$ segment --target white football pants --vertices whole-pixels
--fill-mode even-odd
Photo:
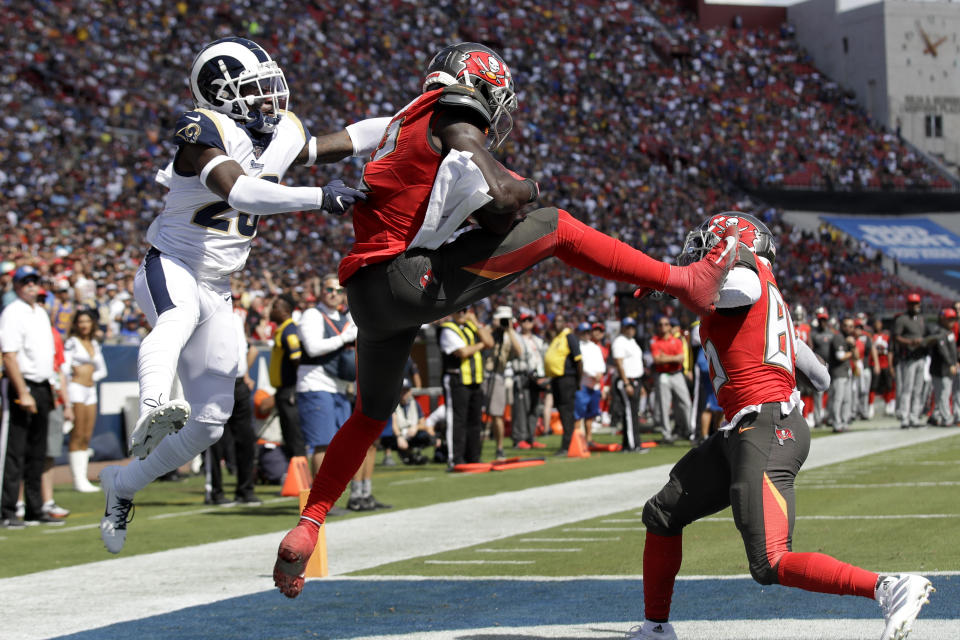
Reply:
[[[153,327],[141,344],[138,357],[138,374],[141,414],[160,403],[168,401],[175,374],[179,374],[185,401],[191,406],[191,417],[177,434],[164,438],[145,460],[136,459],[117,476],[118,493],[127,498],[156,478],[186,463],[220,439],[225,422],[232,413],[234,384],[239,371],[237,336],[234,324],[229,278],[213,281],[201,281],[180,261],[151,249],[135,276],[134,293],[136,301]]]

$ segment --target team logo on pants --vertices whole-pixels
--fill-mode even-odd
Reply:
[[[433,281],[433,274],[431,269],[428,269],[421,277],[419,283],[422,288],[426,288],[429,283]]]
[[[775,434],[778,439],[779,445],[783,447],[784,440],[788,439],[796,441],[793,434],[791,429],[783,427],[777,427],[775,430]]]

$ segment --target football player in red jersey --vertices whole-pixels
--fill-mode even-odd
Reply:
[[[357,344],[358,372],[356,409],[330,444],[298,524],[281,542],[274,571],[274,582],[287,597],[296,597],[302,589],[304,568],[316,542],[318,529],[373,441],[378,438],[400,397],[404,364],[421,326],[472,304],[509,285],[532,266],[551,256],[592,275],[667,292],[697,312],[710,308],[737,251],[736,228],[701,262],[680,268],[663,263],[589,227],[558,208],[540,208],[521,217],[517,214],[540,196],[537,183],[504,169],[489,152],[508,136],[517,102],[511,71],[498,53],[478,43],[462,43],[445,47],[432,58],[425,73],[421,94],[393,117],[364,169],[361,189],[367,194],[364,206],[353,209],[355,245],[339,266],[340,282],[346,287],[352,316],[359,329]],[[462,230],[463,223],[472,215],[480,228]]]
[[[814,390],[805,376],[800,375],[797,379],[797,387],[801,393],[802,407],[802,413],[809,426],[813,427],[815,423],[813,412],[814,404]],[[810,346],[810,338],[811,328],[810,324],[806,322],[806,310],[801,304],[795,304],[791,315],[794,322],[795,335],[797,340]]]
[[[885,329],[882,318],[878,317],[873,320],[873,339],[877,354],[878,374],[873,378],[869,401],[872,407],[877,393],[881,396],[884,403],[884,415],[895,415],[895,394],[893,356],[891,349],[891,339],[890,332]]]
[[[716,311],[702,316],[701,338],[716,393],[726,419],[722,429],[683,457],[671,470],[669,482],[645,505],[642,518],[647,530],[643,558],[644,624],[633,638],[668,640],[677,638],[668,620],[674,583],[681,564],[683,530],[686,525],[730,506],[746,549],[751,574],[759,584],[778,584],[819,592],[877,598],[885,616],[883,639],[904,638],[933,586],[925,577],[914,575],[879,575],[819,553],[800,553],[790,550],[795,513],[794,480],[810,449],[810,432],[800,413],[794,371],[799,366],[819,389],[829,382],[825,368],[806,345],[796,340],[792,320],[770,267],[775,255],[774,239],[763,222],[747,214],[731,212],[715,215],[687,236],[682,259],[696,258],[716,243],[727,224],[740,227],[741,247],[738,261],[722,287]]]

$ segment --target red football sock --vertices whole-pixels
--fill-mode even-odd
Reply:
[[[840,561],[830,556],[819,553],[803,553],[787,552],[781,558],[777,569],[779,583],[784,586],[800,588],[807,591],[843,595],[854,595],[874,599],[874,591],[879,575],[861,568]]]
[[[584,224],[562,209],[559,212],[554,255],[565,263],[587,273],[607,279],[629,283],[639,287],[647,287],[661,292],[666,285],[670,270],[669,265],[654,259],[622,242],[604,234]]]
[[[682,535],[672,536],[660,536],[647,531],[643,554],[643,587],[645,614],[646,619],[657,622],[668,622],[675,579],[680,569],[682,560]]]
[[[358,406],[351,416],[336,433],[327,450],[322,463],[314,478],[309,496],[302,515],[320,523],[324,522],[326,514],[342,493],[366,457],[369,448],[381,434],[386,424],[386,420],[375,420],[361,413]]]

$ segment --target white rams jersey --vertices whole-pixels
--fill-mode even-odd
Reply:
[[[259,216],[236,211],[201,183],[198,174],[180,174],[171,163],[157,174],[157,181],[169,189],[162,212],[151,224],[147,233],[147,241],[162,253],[182,260],[200,279],[221,278],[242,269],[249,253],[251,242],[256,233]],[[247,175],[278,183],[303,148],[310,135],[296,115],[288,111],[281,111],[282,117],[271,136],[258,137],[240,124],[223,114],[205,109],[199,109],[181,114],[177,121],[173,141],[178,145],[197,144],[221,149],[241,166]]]

